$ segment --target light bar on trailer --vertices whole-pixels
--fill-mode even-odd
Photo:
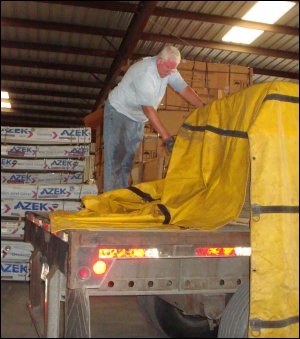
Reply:
[[[163,249],[153,248],[99,248],[98,259],[113,258],[125,259],[132,258],[160,258],[183,257],[224,257],[247,256],[251,255],[251,247],[209,247],[181,246],[178,248],[175,246],[171,246],[169,247],[164,247]]]

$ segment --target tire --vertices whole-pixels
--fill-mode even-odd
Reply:
[[[248,338],[248,332],[249,310],[249,282],[246,282],[238,288],[236,292],[230,300],[225,309],[221,318],[218,334],[218,338]]]
[[[138,296],[137,299],[139,306],[143,314],[163,337],[180,338],[217,338],[217,330],[211,331],[210,330],[207,318],[198,316],[186,316],[178,309],[160,298],[156,296]]]

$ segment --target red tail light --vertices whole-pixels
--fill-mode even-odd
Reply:
[[[196,248],[194,253],[198,256],[202,256],[213,257],[217,256],[221,257],[236,256],[250,256],[251,252],[251,248],[247,247],[234,247],[236,248],[230,247],[212,247],[208,248]]]
[[[89,278],[91,274],[90,269],[86,267],[81,267],[78,272],[78,275],[81,280],[85,280]]]

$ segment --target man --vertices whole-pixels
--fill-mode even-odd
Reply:
[[[116,189],[123,188],[128,186],[128,180],[135,154],[138,147],[143,138],[144,128],[144,123],[148,120],[162,139],[170,153],[174,143],[174,139],[160,120],[157,109],[165,93],[167,85],[169,85],[191,104],[197,107],[202,106],[203,102],[190,86],[183,80],[180,74],[176,69],[181,60],[180,52],[177,48],[170,46],[166,46],[156,57],[148,57],[132,65],[128,70],[119,84],[110,93],[104,109],[104,129],[103,133],[104,141],[104,192]]]

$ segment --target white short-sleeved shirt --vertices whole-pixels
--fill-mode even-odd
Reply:
[[[131,66],[126,73],[121,81],[110,93],[108,97],[110,104],[119,112],[135,121],[144,122],[148,120],[143,111],[142,106],[151,106],[157,109],[165,93],[167,85],[169,85],[178,93],[188,85],[183,79],[178,71],[172,73],[168,76],[161,78],[158,72],[156,62],[156,57],[147,57]]]

